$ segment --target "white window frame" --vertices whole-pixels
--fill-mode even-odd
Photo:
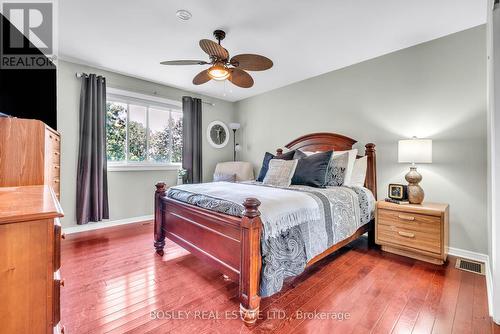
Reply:
[[[172,100],[156,96],[149,95],[108,87],[107,90],[106,95],[107,100],[125,103],[127,104],[127,122],[126,153],[127,161],[107,161],[107,168],[108,172],[140,171],[178,170],[182,167],[182,163],[156,163],[148,161],[146,162],[128,162],[128,123],[129,117],[128,108],[128,104],[130,104],[146,106],[147,110],[146,115],[146,124],[149,129],[149,108],[151,107],[170,111],[182,113],[182,104],[180,101]],[[146,138],[146,146],[148,151],[148,138]]]

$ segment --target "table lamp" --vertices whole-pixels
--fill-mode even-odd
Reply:
[[[408,199],[411,204],[421,204],[424,198],[424,192],[418,183],[422,180],[422,176],[417,171],[416,163],[432,163],[432,139],[419,139],[415,137],[411,139],[403,140],[399,140],[398,145],[398,163],[411,163],[410,171],[404,176],[408,183]]]

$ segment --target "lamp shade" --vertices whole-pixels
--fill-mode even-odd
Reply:
[[[399,140],[398,145],[398,163],[432,163],[432,139],[422,139],[412,138],[414,139]]]
[[[239,129],[240,127],[240,123],[229,123],[229,125],[230,129],[235,130]]]

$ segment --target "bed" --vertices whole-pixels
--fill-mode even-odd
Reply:
[[[254,323],[258,317],[260,298],[278,292],[285,278],[299,274],[306,268],[366,233],[370,242],[374,240],[373,204],[377,193],[375,144],[365,144],[365,154],[368,158],[364,188],[312,189],[302,186],[291,187],[286,189],[270,189],[255,182],[239,184],[221,183],[193,185],[168,190],[164,182],[156,184],[155,204],[154,246],[158,254],[162,256],[166,237],[212,265],[231,279],[239,283],[240,314],[243,321],[248,324]],[[318,204],[324,212],[320,219],[323,224],[310,224],[313,228],[303,225],[291,225],[285,229],[275,231],[280,224],[273,225],[274,220],[269,219],[269,204],[274,201],[283,210],[292,212],[300,201]],[[300,137],[284,146],[288,149],[309,152],[350,150],[356,141],[343,135],[328,133],[314,133]],[[350,223],[342,223],[342,219],[330,219],[331,224],[325,224],[329,211],[333,217],[341,201],[341,210]],[[298,243],[297,249],[304,252],[290,251],[280,263],[279,249]],[[224,200],[224,191],[228,192],[233,201]],[[283,150],[278,148],[277,156],[283,155]],[[243,203],[239,204],[233,198],[241,198]],[[348,202],[357,203],[346,207]],[[205,196],[213,193],[219,196]],[[214,205],[214,199],[221,200]],[[248,198],[243,197],[248,193]]]

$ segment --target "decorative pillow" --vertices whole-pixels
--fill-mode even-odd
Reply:
[[[266,152],[262,163],[262,167],[261,168],[257,179],[255,180],[261,182],[264,180],[264,179],[268,170],[270,160],[274,158],[274,155],[268,152]]]
[[[300,150],[295,150],[294,154],[293,159],[300,159],[308,156],[311,154],[308,154]]]
[[[299,185],[305,185],[315,187],[325,187],[326,185],[328,168],[332,157],[333,151],[327,151],[307,156],[302,158],[298,160],[296,169],[292,179],[292,184]]]
[[[349,154],[348,162],[345,173],[343,185],[346,186],[350,186],[351,184],[351,178],[353,170],[354,164],[358,151],[357,149],[350,149],[352,150],[344,151],[335,151],[333,155],[335,156],[348,152]]]
[[[217,173],[214,173],[213,180],[215,182],[225,181],[230,182],[235,182],[236,180],[236,174]]]
[[[362,158],[356,159],[355,163],[354,164],[353,171],[351,179],[351,186],[354,187],[363,187],[365,183],[366,174],[367,170],[367,156],[363,156]]]
[[[291,160],[295,159],[294,155],[295,155],[296,150],[292,150],[279,156],[276,156],[273,158],[278,159],[287,160]]]
[[[262,166],[260,170],[259,175],[256,181],[263,182],[267,172],[270,160],[273,159],[290,160],[294,159],[295,150],[293,150],[286,153],[285,153],[278,157],[268,152],[266,152],[263,160]]]
[[[298,148],[299,153],[297,154],[300,154],[302,156],[308,156],[319,153],[323,152],[325,151],[303,151],[299,149]]]
[[[345,174],[348,163],[349,153],[345,151],[345,153],[338,155],[333,155],[328,167],[328,171],[326,177],[326,186],[342,186],[344,183]]]
[[[276,186],[283,187],[288,187],[290,184],[296,168],[298,160],[290,160],[276,159],[272,159],[269,163],[269,168],[267,172],[263,181],[263,184]]]

